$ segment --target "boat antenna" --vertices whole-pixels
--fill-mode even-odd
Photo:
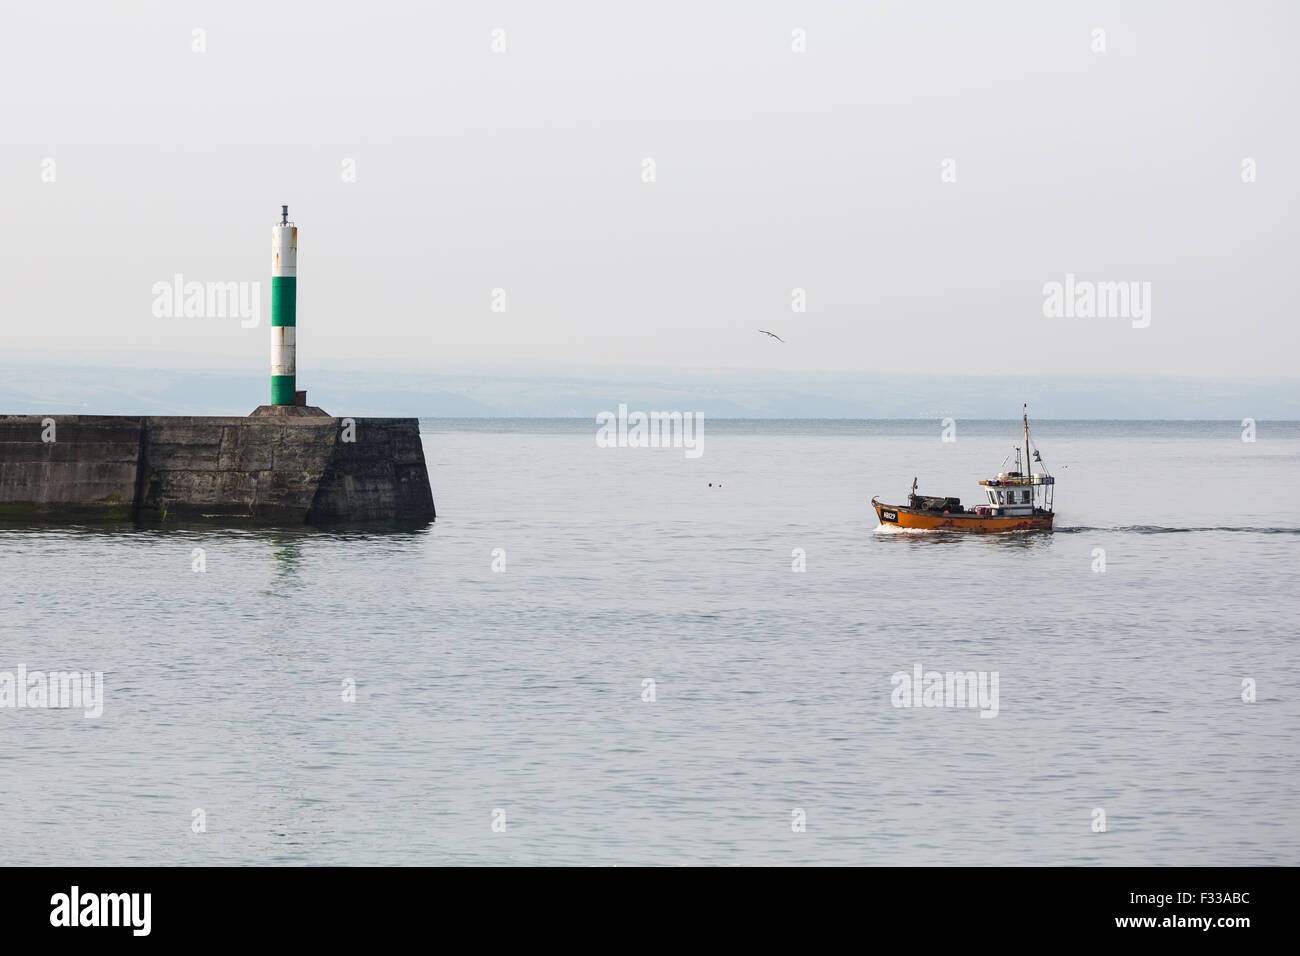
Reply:
[[[1023,403],[1023,418],[1024,436],[1025,450],[1026,466],[1025,470],[1022,474],[1028,471],[1029,463],[1029,431],[1027,419],[1027,403]]]
[[[1049,475],[1051,473],[1041,458],[1041,450],[1037,447],[1033,447],[1031,456],[1030,454],[1030,443],[1027,420],[1027,410],[1025,416],[1025,437],[1026,447],[1027,463],[1031,468],[1034,461],[1043,465],[1043,471]]]

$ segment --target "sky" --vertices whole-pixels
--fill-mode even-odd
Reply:
[[[1300,344],[1295,301],[1300,7],[1286,3],[774,3],[222,3],[11,4],[0,39],[0,362],[57,362],[60,352],[227,365],[232,374],[259,374],[269,364],[270,228],[284,202],[299,227],[298,376],[346,361],[476,367],[482,363],[950,375],[1111,375],[1294,380]],[[156,289],[179,275],[187,282],[258,284],[260,325],[247,329],[239,316],[158,317]],[[1146,315],[1044,315],[1046,284],[1136,282]]]

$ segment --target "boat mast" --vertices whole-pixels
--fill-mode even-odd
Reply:
[[[1025,452],[1026,472],[1028,468],[1029,459],[1029,437],[1027,419],[1027,403],[1024,403],[1023,408],[1024,446]]]
[[[1024,455],[1025,466],[1021,472],[1022,478],[1028,478],[1031,468],[1031,458],[1029,448],[1029,439],[1027,419],[1027,403],[1023,403]],[[1032,481],[1028,486],[1031,492],[1031,508],[1034,497]]]

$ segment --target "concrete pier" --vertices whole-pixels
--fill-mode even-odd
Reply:
[[[0,516],[72,520],[90,518],[142,520],[243,521],[270,524],[330,524],[371,521],[431,521],[436,515],[416,419],[371,418],[341,419],[304,406],[263,406],[247,417],[0,416]]]

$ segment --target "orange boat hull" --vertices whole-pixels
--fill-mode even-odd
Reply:
[[[1053,514],[1046,512],[1037,512],[1030,516],[983,516],[966,513],[954,514],[920,511],[909,508],[887,505],[872,501],[882,526],[893,526],[906,529],[976,533],[999,533],[1025,531],[1052,530]]]

